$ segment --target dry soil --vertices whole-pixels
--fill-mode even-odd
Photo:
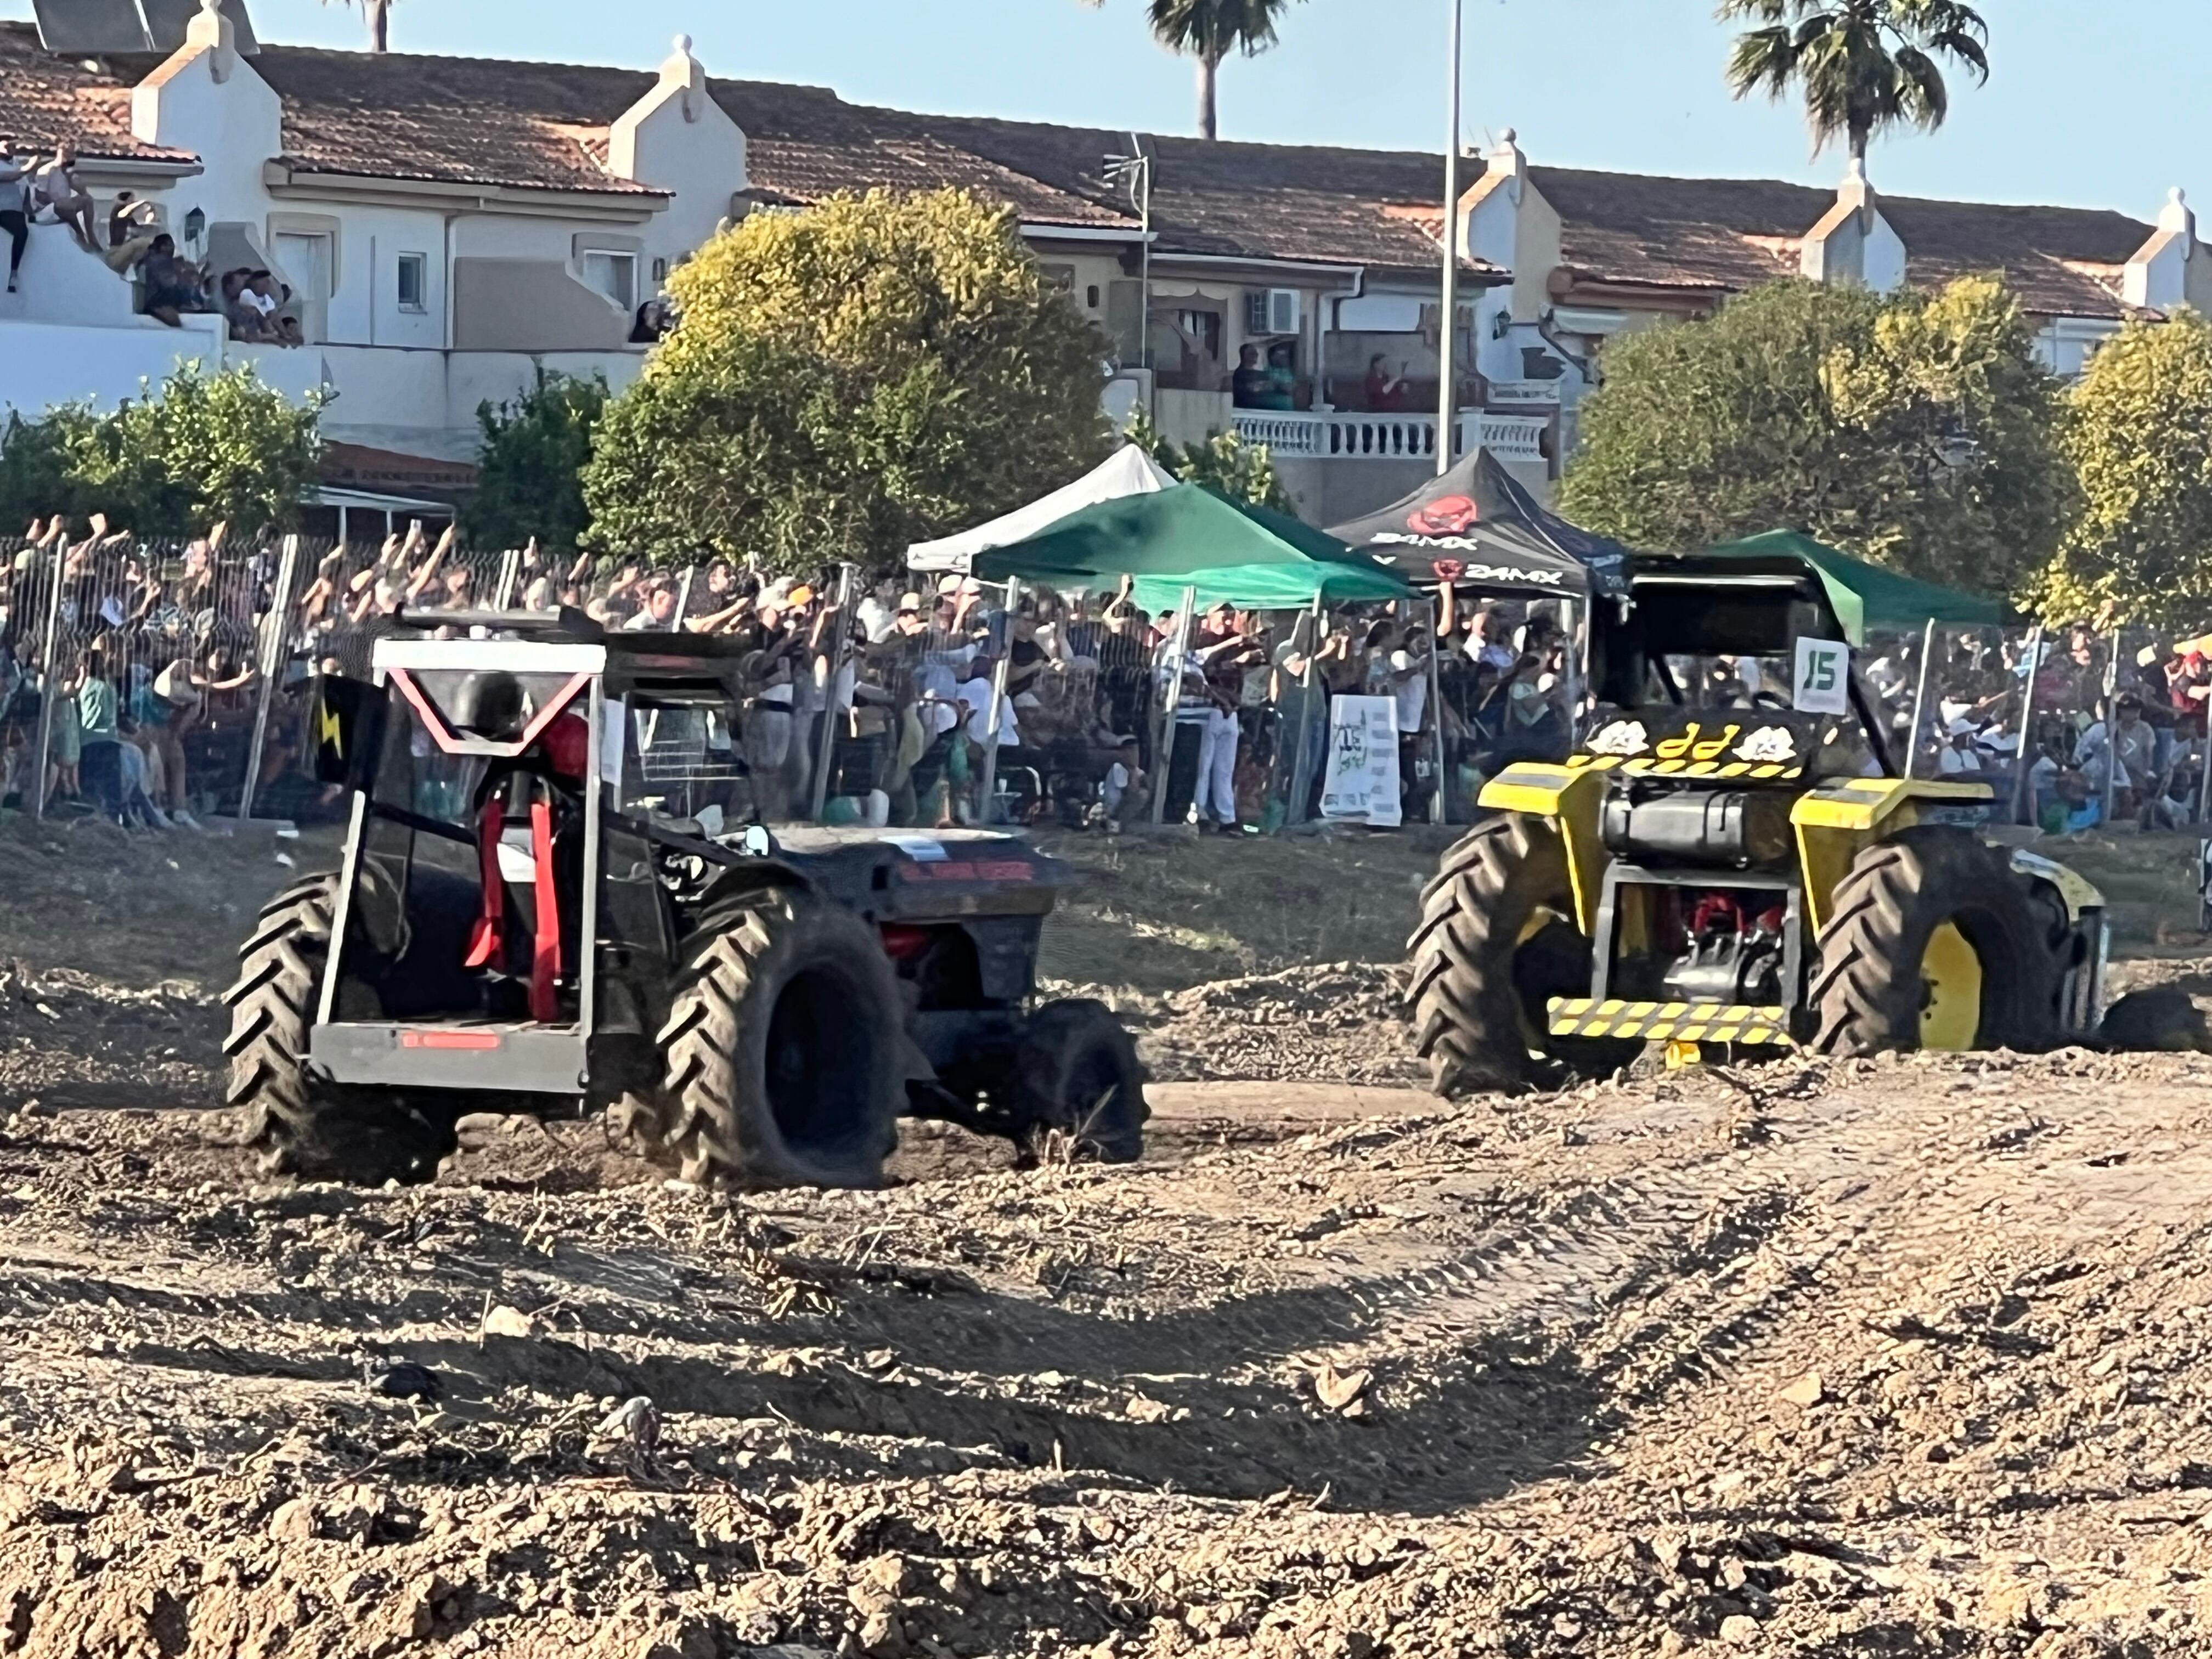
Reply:
[[[1142,1025],[1163,1109],[1152,1159],[1133,1169],[1026,1168],[955,1130],[911,1129],[886,1192],[729,1198],[675,1187],[606,1147],[596,1124],[472,1121],[465,1152],[430,1188],[382,1191],[264,1184],[211,1113],[227,953],[258,896],[319,849],[253,836],[146,839],[0,822],[0,1653],[42,1656],[483,1655],[620,1659],[744,1654],[1379,1656],[1665,1654],[2175,1656],[2212,1652],[2211,1059],[2058,1054],[1659,1073],[1563,1095],[1446,1107],[1414,1090],[1387,965],[1431,849],[1407,841],[1089,845],[1076,850],[1103,872],[1054,944],[1056,977],[1109,989]],[[2130,972],[2199,987],[2212,949],[2164,889],[2178,843],[2099,854],[2147,884],[2128,936],[2163,959]]]

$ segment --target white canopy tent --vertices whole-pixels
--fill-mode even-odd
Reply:
[[[976,554],[1028,539],[1080,509],[1110,500],[1163,490],[1179,483],[1139,446],[1127,443],[1088,474],[1021,508],[954,536],[909,546],[907,566],[915,572],[967,574]]]

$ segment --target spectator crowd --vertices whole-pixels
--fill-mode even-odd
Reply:
[[[1474,594],[1447,580],[1431,601],[1334,611],[1146,613],[1129,593],[1007,590],[957,575],[855,580],[767,575],[709,556],[682,567],[608,556],[471,552],[416,524],[374,546],[303,546],[280,612],[278,546],[272,538],[146,543],[96,517],[83,526],[49,520],[0,554],[0,799],[160,830],[236,809],[259,704],[270,705],[254,793],[264,811],[302,817],[334,804],[305,775],[314,675],[368,672],[371,641],[404,625],[463,632],[487,609],[577,610],[609,629],[679,631],[727,640],[744,688],[743,711],[726,738],[745,799],[732,805],[774,822],[808,818],[929,826],[1007,821],[1117,829],[1159,820],[1212,833],[1279,829],[1319,815],[1332,696],[1387,696],[1395,713],[1404,817],[1468,819],[1481,780],[1516,760],[1565,754],[1580,692],[1555,605]],[[2028,637],[1990,629],[1938,635],[1919,732],[1922,637],[1880,641],[1862,653],[1863,679],[1892,744],[1923,775],[1978,775],[2055,832],[2119,821],[2168,828],[2199,816],[2212,640],[2144,647],[2076,629]],[[50,713],[46,773],[34,779],[40,726]],[[264,686],[259,661],[283,665]]]

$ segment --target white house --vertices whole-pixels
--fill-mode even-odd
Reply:
[[[1046,272],[1099,328],[1115,413],[1144,404],[1166,434],[1189,441],[1229,428],[1271,445],[1280,475],[1309,519],[1334,523],[1391,500],[1433,468],[1439,441],[1441,156],[1141,136],[1149,201],[1107,167],[1133,152],[1128,133],[857,106],[820,88],[708,78],[683,37],[658,71],[256,45],[239,0],[203,0],[186,22],[169,17],[188,0],[137,6],[79,9],[64,52],[28,24],[0,21],[0,133],[21,153],[72,139],[103,217],[122,191],[153,204],[166,230],[219,270],[267,267],[291,289],[302,346],[234,343],[216,317],[186,315],[181,330],[143,316],[143,295],[56,224],[34,227],[19,293],[0,298],[0,404],[32,412],[67,398],[114,402],[179,361],[246,362],[288,392],[324,392],[333,498],[374,506],[465,487],[480,403],[512,398],[547,368],[629,383],[650,346],[634,335],[639,308],[720,223],[852,190],[964,187],[1007,205]],[[1730,295],[1786,275],[1889,289],[2000,270],[2037,320],[2046,360],[2068,374],[2126,317],[2212,301],[2212,266],[2178,191],[2153,226],[2114,212],[1887,198],[1856,169],[1834,193],[1774,181],[1667,179],[1533,165],[1510,129],[1489,154],[1468,156],[1451,232],[1460,264],[1452,447],[1486,447],[1542,489],[1574,444],[1576,410],[1613,334],[1710,313]],[[109,46],[82,33],[94,18],[137,18]]]

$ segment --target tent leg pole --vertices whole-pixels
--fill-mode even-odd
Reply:
[[[2010,823],[2021,823],[2033,760],[2032,747],[2035,712],[2035,678],[2039,669],[2044,629],[2039,622],[2031,630],[2026,650],[2028,671],[2024,682],[2020,730],[2016,735],[2014,776],[2011,801]]]
[[[1196,588],[1190,585],[1182,591],[1173,653],[1164,676],[1155,673],[1155,684],[1164,678],[1162,696],[1152,804],[1152,823],[1157,827],[1164,824],[1176,729],[1176,717],[1192,632]]]
[[[987,825],[992,823],[996,792],[998,760],[1010,662],[1013,622],[1020,598],[1020,580],[1008,577],[1005,607],[1007,626],[994,668],[988,709],[988,732],[978,801],[979,822]]]
[[[1931,617],[1923,631],[1923,650],[1913,705],[1911,726],[1907,738],[1901,776],[1909,780],[1916,776],[1918,743],[1924,719],[1936,624]]]
[[[1426,701],[1428,716],[1433,726],[1437,778],[1428,805],[1430,822],[1440,825],[1449,821],[1446,800],[1448,754],[1441,698],[1439,647],[1432,617],[1427,656],[1428,696]]]

